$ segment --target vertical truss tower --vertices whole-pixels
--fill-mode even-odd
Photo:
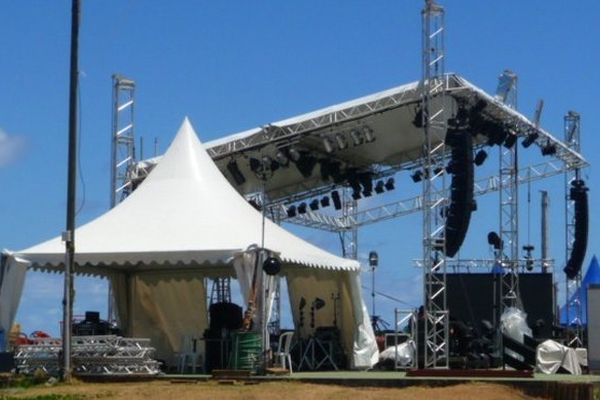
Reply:
[[[423,267],[425,320],[424,339],[424,368],[447,368],[449,363],[448,334],[448,317],[446,297],[445,213],[443,212],[447,205],[446,188],[444,173],[445,165],[445,138],[447,126],[446,116],[444,111],[445,103],[444,93],[445,85],[445,38],[444,9],[432,0],[427,0],[422,13],[422,69],[421,122],[424,130],[423,167],[424,173],[422,190],[423,206]]]
[[[358,201],[352,198],[351,191],[348,187],[342,190],[342,204],[343,218],[349,228],[345,229],[340,232],[342,245],[343,256],[349,258],[357,260],[358,258],[358,227],[351,222],[355,219],[358,209]]]
[[[581,269],[573,280],[565,276],[566,300],[566,312],[567,326],[573,328],[566,331],[570,334],[567,342],[569,346],[580,347],[583,345],[583,336],[584,332],[582,320],[581,287],[582,274]],[[565,266],[573,249],[573,245],[575,238],[575,214],[574,205],[570,198],[570,190],[572,181],[580,178],[580,169],[565,169]],[[570,148],[579,153],[580,151],[580,115],[573,111],[569,111],[564,118],[565,144]]]
[[[130,168],[135,162],[134,110],[135,82],[120,75],[116,74],[112,76],[113,87],[112,130],[111,163],[111,187],[110,204],[111,208],[117,204],[131,192],[131,182],[129,178]]]
[[[518,265],[519,267],[518,212],[518,174],[517,143],[510,147],[500,146],[499,155],[499,199],[500,211],[499,232],[502,243],[502,247],[498,254],[498,261],[502,268],[501,291],[501,301],[500,314],[508,307],[520,307]],[[517,75],[506,69],[500,76],[496,96],[500,100],[513,109],[517,109]]]

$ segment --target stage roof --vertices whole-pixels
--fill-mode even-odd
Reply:
[[[271,201],[292,201],[330,190],[341,182],[331,177],[331,163],[335,163],[344,175],[347,171],[368,172],[374,178],[389,175],[399,170],[419,167],[423,141],[423,129],[414,125],[420,103],[421,89],[419,82],[414,82],[353,100],[214,140],[206,143],[207,151],[230,182],[239,192],[245,195],[261,191],[263,183],[260,178],[260,161],[267,157],[273,161],[274,171],[266,170],[265,191]],[[553,156],[565,162],[571,167],[587,167],[585,159],[521,114],[458,75],[450,74],[446,76],[444,112],[449,119],[461,105],[469,109],[478,104],[486,104],[480,114],[487,121],[507,127],[520,138],[537,133],[537,138],[534,143],[539,147],[553,145],[557,151]],[[161,157],[157,157],[137,163],[137,175],[142,179]],[[475,138],[476,146],[482,146],[488,141],[484,131]],[[303,161],[284,163],[291,155],[300,155]],[[237,183],[234,175],[238,175]]]

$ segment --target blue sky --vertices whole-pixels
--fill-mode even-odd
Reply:
[[[201,139],[205,141],[409,82],[420,78],[420,12],[423,1],[294,1],[278,2],[210,1],[109,0],[84,2],[81,38],[81,172],[85,186],[85,200],[77,222],[81,224],[107,211],[109,200],[109,158],[112,73],[119,72],[137,81],[136,134],[145,138],[145,155],[151,155],[155,136],[164,151],[185,115],[189,116]],[[0,180],[2,184],[0,247],[18,250],[59,234],[65,226],[67,117],[70,1],[3,1],[0,20]],[[597,29],[600,4],[591,0],[566,3],[562,1],[504,1],[446,0],[447,22],[447,71],[455,71],[489,92],[494,92],[498,74],[507,67],[519,75],[519,110],[531,117],[538,98],[545,99],[542,127],[562,138],[563,114],[571,109],[581,112],[583,153],[593,165],[585,171],[593,205],[598,178],[594,171],[599,147],[596,88],[599,87]],[[367,227],[360,232],[360,251],[363,256],[371,250],[379,251],[381,263],[377,273],[378,289],[416,306],[421,302],[420,273],[411,262],[420,256],[420,214]],[[39,329],[57,333],[62,292],[62,276],[32,272],[28,278],[18,318],[27,333]],[[550,190],[552,250],[560,272],[564,258],[563,178],[558,177],[532,185],[531,240],[539,250],[539,189]],[[497,228],[497,194],[480,199],[461,257],[489,257],[485,234]],[[102,280],[78,279],[76,313],[95,308],[105,313],[106,285]],[[339,253],[337,236],[310,230],[292,228],[310,241]],[[587,263],[596,248],[598,214],[592,205]],[[420,189],[401,174],[395,198],[409,197]],[[393,308],[403,305],[378,298],[378,312],[391,321]],[[527,203],[521,202],[521,243],[527,241]],[[523,164],[542,161],[537,148],[521,152]],[[484,169],[476,171],[483,178]],[[83,185],[79,185],[81,202]]]

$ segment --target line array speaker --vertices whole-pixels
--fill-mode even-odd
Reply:
[[[584,181],[579,179],[572,182],[570,192],[570,198],[574,203],[574,217],[575,221],[574,240],[571,253],[564,271],[569,279],[574,279],[581,269],[584,260],[587,247],[588,237],[589,217],[587,189]]]

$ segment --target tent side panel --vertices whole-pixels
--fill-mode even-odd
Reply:
[[[174,365],[174,354],[179,351],[184,334],[200,338],[208,325],[207,320],[206,293],[203,281],[203,276],[197,272],[189,272],[148,272],[136,274],[131,277],[131,313],[130,317],[131,335],[137,337],[147,337],[151,339],[151,345],[156,348],[156,358],[164,360],[168,365]]]
[[[0,330],[3,330],[5,334],[4,337],[6,341],[15,318],[20,301],[25,281],[27,268],[27,264],[19,262],[11,257],[2,254],[2,261],[0,265]],[[4,348],[6,343],[0,343],[0,348]]]

